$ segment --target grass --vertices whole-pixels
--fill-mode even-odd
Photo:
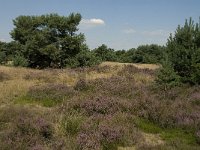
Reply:
[[[52,99],[44,99],[40,101],[33,99],[27,96],[23,96],[19,98],[14,101],[15,104],[26,105],[37,105],[45,107],[53,107],[57,105],[63,101],[56,101]]]
[[[139,118],[138,118],[134,120],[136,121],[135,122],[136,126],[146,133],[149,133],[156,134],[160,133],[164,130],[155,124],[147,120]]]
[[[136,122],[136,126],[142,130],[143,132],[148,133],[155,134],[159,134],[160,137],[165,141],[172,142],[177,140],[184,144],[188,145],[196,145],[196,139],[194,133],[194,131],[184,129],[184,130],[180,128],[162,128],[155,124],[147,120],[143,119],[139,118],[141,119],[136,119],[135,124]]]

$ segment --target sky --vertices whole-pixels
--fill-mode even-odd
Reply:
[[[93,49],[105,43],[109,47],[113,48],[117,50],[134,48],[144,44],[153,44],[165,45],[170,34],[174,32],[179,24],[182,26],[187,18],[192,17],[197,22],[199,21],[200,11],[200,0],[0,0],[0,40],[8,42],[12,40],[9,34],[14,27],[12,20],[21,15],[39,15],[52,13],[56,13],[60,15],[68,16],[71,12],[80,13],[82,16],[82,20],[79,26],[79,32],[84,33],[86,38],[86,42],[89,48]]]

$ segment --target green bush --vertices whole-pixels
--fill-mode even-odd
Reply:
[[[83,50],[85,51],[82,51],[78,54],[77,54],[76,58],[79,64],[78,65],[79,67],[88,66],[92,66],[100,63],[100,59],[99,61],[98,57],[95,56],[94,53],[93,53],[88,50]]]
[[[13,59],[13,65],[16,66],[27,67],[28,65],[28,60],[23,57],[24,56],[16,55]]]
[[[181,84],[180,80],[180,76],[177,75],[177,74],[172,67],[168,64],[163,64],[162,68],[157,72],[157,76],[156,81],[157,85],[163,87],[164,89],[169,88],[171,88],[177,86]]]

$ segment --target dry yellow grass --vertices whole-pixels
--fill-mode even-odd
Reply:
[[[158,135],[160,134],[154,134],[146,133],[142,132],[142,133],[144,140],[139,143],[139,144],[143,144],[147,145],[152,146],[162,145],[166,143],[161,139],[162,138]],[[136,150],[137,148],[137,144],[136,146],[130,147],[119,147],[118,150]]]
[[[9,76],[9,80],[8,80],[1,82],[0,83],[0,106],[4,106],[3,105],[12,103],[15,98],[21,95],[25,94],[29,87],[33,86],[34,84],[34,82],[32,81],[28,81],[23,79],[23,77],[26,73],[30,71],[30,69],[24,68],[18,68],[10,67],[0,66],[0,72],[2,72]]]
[[[142,133],[145,140],[143,142],[148,145],[152,146],[161,145],[165,143],[161,138],[159,134],[154,134],[146,133]]]
[[[0,106],[3,105],[12,103],[14,99],[25,94],[27,92],[28,88],[34,85],[35,83],[32,81],[28,81],[20,79],[16,80],[11,80],[0,83],[0,92],[1,90],[0,97]]]
[[[137,73],[133,75],[134,78],[137,84],[148,84],[153,82],[154,81],[154,77],[153,77],[149,75],[140,73]]]
[[[118,66],[123,67],[125,65],[132,65],[138,68],[143,69],[150,69],[154,70],[159,68],[161,66],[154,64],[142,64],[130,63],[126,63],[112,62],[103,62],[103,63],[99,65],[104,66],[106,65],[111,66]]]

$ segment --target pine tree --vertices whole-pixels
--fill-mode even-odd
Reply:
[[[169,65],[167,66],[171,66],[171,70],[169,71],[169,67],[166,67],[166,65],[163,65],[163,68],[165,71],[162,70],[161,74],[164,73],[165,72],[166,74],[162,76],[158,77],[158,78],[164,82],[166,82],[166,80],[164,76],[168,76],[167,70],[173,75],[174,74],[175,74],[180,77],[180,81],[183,83],[198,84],[200,84],[200,24],[198,23],[195,24],[191,17],[190,19],[185,21],[185,25],[182,27],[179,25],[175,32],[174,36],[171,34],[168,40],[167,47],[166,55],[168,60]],[[168,80],[167,82],[173,82],[169,80]]]

